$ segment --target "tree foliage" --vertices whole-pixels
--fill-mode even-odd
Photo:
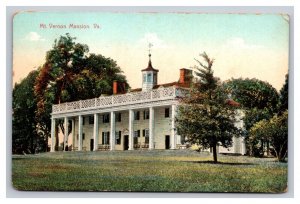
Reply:
[[[288,82],[289,74],[286,74],[285,79],[285,83],[281,89],[279,95],[279,111],[280,113],[286,111],[284,110],[288,110]]]
[[[201,56],[205,62],[205,64],[198,60],[196,60],[200,66],[195,66],[196,74],[199,78],[199,83],[195,83],[187,96],[182,99],[182,104],[179,108],[178,114],[176,120],[177,129],[179,134],[187,137],[189,142],[200,145],[204,148],[213,148],[213,154],[214,162],[217,162],[217,146],[221,145],[225,147],[230,147],[232,144],[232,136],[239,136],[239,130],[235,126],[235,112],[234,108],[226,103],[227,96],[222,87],[218,78],[214,77],[212,67],[214,60],[209,58],[205,52],[199,56]]]
[[[255,78],[251,79],[248,78],[244,79],[240,78],[238,79],[231,79],[225,83],[225,87],[232,95],[233,99],[241,104],[244,109],[252,109],[254,108],[259,109],[263,109],[267,108],[272,112],[276,112],[279,96],[276,90],[272,85],[267,82],[256,79]]]
[[[256,79],[250,79],[248,78],[244,79],[241,78],[237,79],[233,79],[229,80],[225,83],[224,88],[232,95],[233,99],[240,103],[245,113],[244,119],[245,134],[245,138],[247,149],[249,154],[253,156],[263,156],[264,152],[262,146],[263,144],[260,142],[261,146],[253,143],[249,140],[249,133],[250,129],[253,125],[259,121],[264,119],[269,120],[278,110],[278,105],[279,97],[278,93],[274,87],[267,82]]]
[[[38,75],[38,71],[31,71],[25,79],[22,80],[19,84],[15,84],[13,91],[13,95],[12,106],[13,110],[12,131],[12,152],[17,154],[24,153],[35,153],[41,151],[45,151],[46,147],[45,142],[48,138],[43,137],[43,135],[38,132],[37,128],[37,124],[35,118],[35,111],[37,106],[37,102],[35,97],[33,88],[34,86],[35,80]]]
[[[66,102],[91,98],[98,97],[102,94],[112,94],[112,84],[113,80],[117,80],[121,82],[125,82],[127,89],[129,86],[120,68],[114,60],[103,56],[90,53],[87,45],[75,42],[76,38],[72,37],[67,33],[65,36],[62,36],[54,42],[52,49],[47,52],[46,57],[46,61],[40,70],[40,72],[35,85],[35,92],[37,99],[37,107],[36,116],[39,128],[48,136],[50,136],[50,130],[51,126],[50,115],[52,108],[52,104],[56,104]],[[59,120],[58,124],[63,132],[64,132],[63,120]],[[58,133],[56,136],[56,148],[58,145]]]
[[[250,135],[249,140],[250,138],[251,143],[256,145],[261,146],[261,143],[270,143],[272,149],[273,149],[274,153],[278,160],[279,161],[285,161],[285,157],[287,156],[288,146],[288,113],[286,110],[282,115],[278,115],[276,114],[269,120],[264,119],[256,123],[251,127],[250,131]]]

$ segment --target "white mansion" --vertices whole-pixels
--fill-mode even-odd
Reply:
[[[125,88],[125,84],[115,81],[113,84],[113,95],[109,96],[102,96],[98,98],[69,102],[53,105],[52,110],[51,135],[51,152],[55,152],[55,124],[57,119],[64,119],[65,128],[64,143],[68,145],[68,149],[81,151],[114,150],[155,149],[176,149],[185,148],[184,137],[176,134],[175,123],[176,108],[179,102],[178,99],[184,95],[190,85],[191,79],[192,71],[187,69],[180,69],[180,74],[179,81],[157,85],[158,70],[152,67],[151,56],[149,53],[149,58],[148,67],[142,70],[142,88],[132,90],[126,93]],[[245,154],[244,141],[240,138],[233,138],[233,147],[227,149],[220,147],[219,153],[230,153]],[[67,142],[69,133],[67,127],[68,121],[72,121],[71,141]],[[236,125],[240,126],[244,124],[240,120]]]

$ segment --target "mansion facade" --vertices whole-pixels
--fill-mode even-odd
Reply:
[[[97,98],[57,104],[53,105],[52,109],[51,128],[51,152],[55,152],[55,127],[58,119],[64,119],[64,130],[65,130],[63,142],[70,149],[80,151],[116,150],[155,149],[178,149],[187,147],[184,136],[176,134],[175,121],[177,107],[179,104],[179,99],[185,95],[189,88],[192,78],[192,71],[184,68],[180,70],[180,76],[178,81],[165,84],[156,84],[159,70],[152,68],[151,55],[149,54],[148,68],[142,70],[142,88],[130,90],[126,92],[124,83],[113,81],[113,95],[109,96],[101,96]],[[228,153],[245,154],[244,142],[242,138],[233,138],[233,147],[227,149],[220,147],[218,153]],[[72,124],[72,129],[68,143],[68,125],[70,120]],[[241,127],[243,123],[241,119],[236,125]]]

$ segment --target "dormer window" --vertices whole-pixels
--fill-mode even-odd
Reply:
[[[147,82],[147,75],[145,74],[143,74],[143,82]]]

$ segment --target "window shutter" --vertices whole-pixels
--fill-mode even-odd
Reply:
[[[104,132],[102,132],[102,144],[104,144]]]
[[[107,132],[107,140],[106,144],[109,144],[110,141],[109,136],[109,132]]]

